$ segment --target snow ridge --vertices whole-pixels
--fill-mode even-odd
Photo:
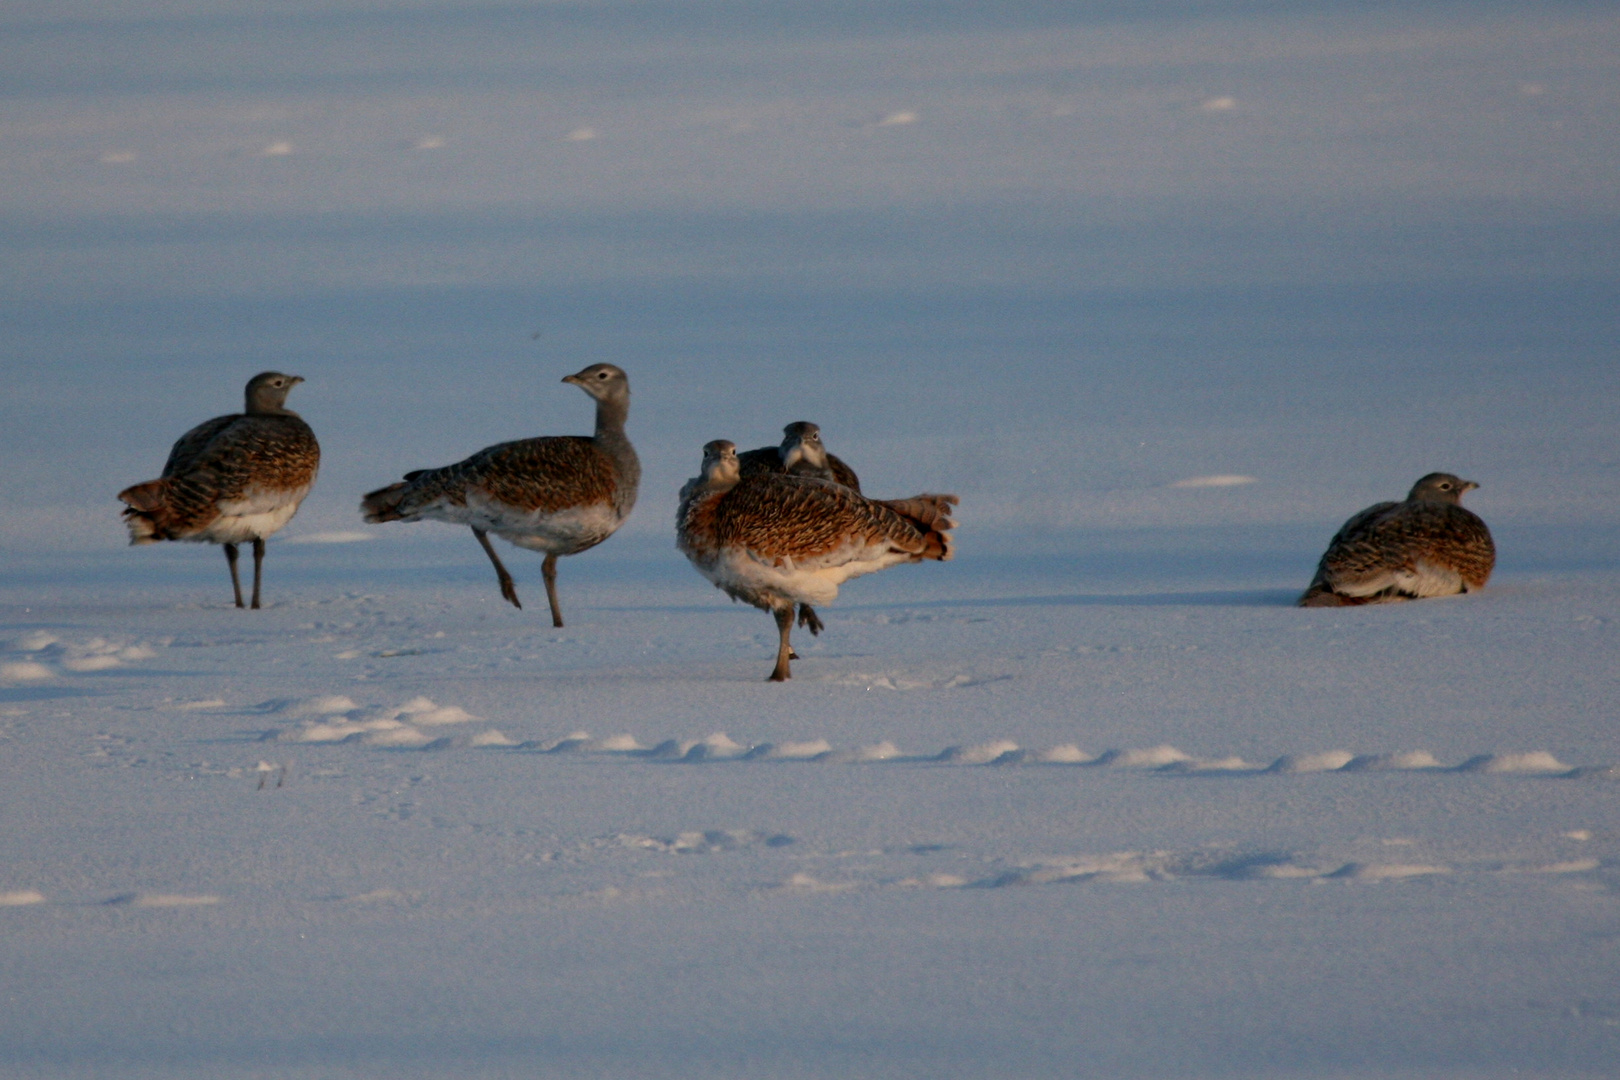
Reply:
[[[306,743],[356,743],[377,747],[443,750],[455,746],[489,747],[541,755],[580,754],[663,762],[791,762],[825,764],[891,763],[960,766],[1063,766],[1180,774],[1302,774],[1400,771],[1562,777],[1620,777],[1620,765],[1570,766],[1548,751],[1480,753],[1449,767],[1426,750],[1361,755],[1345,750],[1286,754],[1270,761],[1250,761],[1238,755],[1198,757],[1166,744],[1137,748],[1114,748],[1092,754],[1071,743],[1044,748],[1026,748],[1005,737],[972,744],[953,744],[936,751],[906,753],[889,741],[839,748],[822,738],[756,743],[741,743],[722,731],[698,738],[668,738],[649,743],[628,732],[597,739],[583,730],[552,738],[516,741],[492,729],[458,741],[420,730],[476,721],[460,707],[441,707],[421,696],[397,706],[358,706],[346,696],[266,703],[264,710],[294,716],[317,715],[294,728],[270,730],[263,738]]]
[[[600,738],[579,730],[560,736],[519,741],[492,727],[461,736],[447,734],[441,729],[473,724],[480,719],[455,706],[442,706],[421,695],[396,705],[359,705],[346,695],[265,701],[252,710],[298,721],[294,726],[265,730],[263,741],[355,744],[384,749],[433,750],[470,747],[543,755],[581,754],[660,762],[700,763],[704,762],[854,764],[877,763],[958,766],[1061,766],[1174,774],[1285,775],[1379,772],[1450,773],[1574,778],[1585,777],[1620,778],[1620,765],[1571,766],[1546,750],[1476,754],[1449,766],[1427,750],[1359,754],[1343,749],[1285,754],[1269,761],[1252,761],[1236,754],[1200,757],[1166,744],[1088,752],[1072,742],[1044,748],[1023,747],[1010,738],[995,738],[972,744],[952,744],[936,751],[904,752],[890,740],[840,749],[822,737],[750,744],[718,731],[699,738],[667,738],[649,743],[628,732]],[[215,707],[223,702],[182,703],[179,708]]]

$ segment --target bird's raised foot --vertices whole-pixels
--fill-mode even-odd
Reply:
[[[798,616],[797,621],[798,625],[807,629],[815,636],[824,629],[824,625],[815,611],[809,605],[801,603],[798,608]]]

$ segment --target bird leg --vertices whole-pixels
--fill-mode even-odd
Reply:
[[[824,627],[821,621],[813,609],[809,605],[799,604],[798,622],[799,626],[807,628],[813,636],[818,635]],[[801,658],[796,651],[790,648],[790,660],[796,660]]]
[[[553,554],[546,554],[542,564],[542,573],[555,629],[564,626],[556,591],[556,572],[557,556]]]
[[[496,572],[502,596],[520,610],[522,606],[518,598],[513,580],[501,561],[484,531],[474,527],[472,531],[492,562]]]
[[[237,544],[227,543],[223,545],[229,568],[233,586],[235,606],[242,609],[244,605],[237,567],[239,551]]]
[[[261,538],[255,538],[253,542],[254,574],[251,604],[251,609],[260,609],[260,590],[262,567],[265,550],[265,541]]]
[[[780,641],[776,664],[768,681],[786,681],[791,677],[789,661],[793,654],[789,638],[794,619],[793,610],[791,606],[772,612],[779,631]]]

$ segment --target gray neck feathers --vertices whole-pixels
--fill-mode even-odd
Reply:
[[[615,499],[616,509],[625,514],[636,500],[641,470],[638,457],[625,431],[629,405],[627,397],[610,400],[598,400],[593,442],[614,461],[619,475],[619,482]]]
[[[297,416],[297,414],[285,408],[285,393],[262,388],[255,392],[251,392],[246,396],[245,413],[251,415]]]

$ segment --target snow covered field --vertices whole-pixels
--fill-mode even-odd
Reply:
[[[559,3],[142,1],[110,15],[95,5],[13,5],[0,30],[0,1077],[918,1077],[1603,1078],[1620,1071],[1620,386],[1617,17],[1593,5]],[[767,615],[726,602],[672,548],[675,493],[713,437],[757,447],[809,418],[875,494],[960,493],[959,558],[849,583],[786,685],[766,684],[776,633]],[[620,535],[559,567],[566,630],[547,625],[537,557],[504,549],[527,611],[501,603],[488,562],[465,529],[359,523],[359,493],[504,438],[588,431],[590,404],[560,376],[602,359],[629,371],[643,496]],[[323,441],[321,480],[265,561],[265,611],[235,611],[217,547],[125,547],[114,492],[155,473],[185,427],[236,407],[247,377],[269,367],[306,377],[290,400]],[[1501,563],[1481,595],[1346,611],[1291,607],[1336,526],[1436,468],[1482,483],[1465,501],[1493,527]]]
[[[1123,570],[1092,554],[1020,560],[983,555],[853,583],[785,687],[765,683],[774,631],[763,614],[728,604],[669,552],[565,561],[566,630],[502,605],[470,538],[459,544],[276,545],[269,611],[231,610],[215,551],[179,550],[112,572],[109,560],[32,559],[5,584],[4,782],[5,1073],[18,1076],[501,1076],[1610,1075],[1620,1042],[1616,977],[1620,759],[1612,712],[1618,581],[1613,570],[1506,566],[1486,595],[1371,610],[1304,612],[1286,605],[1312,554],[1303,546],[1276,567],[1187,575],[1185,550]]]

